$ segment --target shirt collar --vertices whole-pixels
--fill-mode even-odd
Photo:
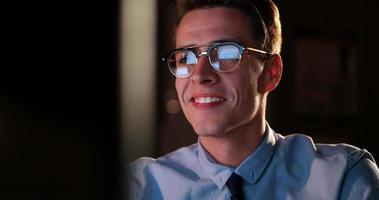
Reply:
[[[252,184],[256,183],[262,174],[264,170],[267,166],[274,152],[274,148],[276,141],[273,130],[272,130],[267,123],[266,127],[265,136],[263,140],[256,150],[235,169],[234,168],[223,165],[217,163],[202,146],[198,139],[198,161],[200,165],[204,170],[207,177],[211,179],[217,186],[220,190],[224,186],[226,182],[233,172],[233,171],[242,177],[248,182]]]
[[[200,165],[204,170],[207,176],[216,184],[219,189],[222,189],[228,179],[233,172],[234,168],[223,165],[217,163],[202,146],[198,139],[198,145],[199,149],[198,160],[200,164]]]
[[[235,172],[242,177],[247,181],[252,184],[256,183],[262,174],[264,170],[268,165],[273,155],[275,147],[276,141],[275,134],[274,136],[274,131],[270,128],[268,124],[266,124],[265,138],[263,140],[256,150],[236,168]]]

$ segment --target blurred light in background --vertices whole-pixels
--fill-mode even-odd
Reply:
[[[170,100],[166,102],[166,112],[168,112],[170,114],[175,114],[179,113],[179,112],[181,108],[180,109],[180,104],[178,100],[174,99],[172,100]]]
[[[131,161],[142,156],[152,156],[154,152],[154,142],[155,108],[156,92],[155,88],[156,82],[155,78],[156,74],[156,43],[155,39],[156,35],[156,2],[148,0],[123,0],[121,14],[121,56],[121,71],[120,75],[121,85],[121,123],[123,156],[123,160]]]

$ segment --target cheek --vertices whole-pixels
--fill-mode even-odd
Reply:
[[[256,64],[255,65],[251,65],[248,67],[248,71],[244,74],[246,75],[245,79],[245,83],[246,87],[249,87],[251,91],[250,92],[256,96],[257,95],[258,95],[259,80],[262,73],[262,69],[263,69],[262,65]]]
[[[184,96],[186,85],[184,81],[182,80],[176,79],[175,84],[175,86],[178,98],[181,105],[183,106]]]
[[[245,66],[245,70],[241,70],[236,76],[235,80],[239,80],[234,83],[235,86],[234,87],[241,92],[244,96],[247,95],[251,96],[252,93],[255,93],[257,86],[258,72],[252,68],[254,68],[254,66]]]
[[[175,82],[175,87],[178,94],[178,95],[183,91],[183,87],[184,85],[182,80],[178,79],[176,79]]]
[[[256,102],[258,95],[259,97],[257,84],[258,74],[260,72],[252,68],[255,66],[245,66],[244,65],[245,69],[240,71],[239,72],[235,77],[233,83],[234,92],[237,98],[235,103],[237,104],[238,109],[241,109],[241,112],[250,112],[250,109],[252,109],[256,107]]]

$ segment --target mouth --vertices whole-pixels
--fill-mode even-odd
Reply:
[[[223,97],[218,95],[200,94],[202,95],[194,95],[191,99],[192,104],[197,108],[211,108],[221,104],[226,101],[226,98]]]
[[[207,104],[221,102],[225,101],[225,98],[219,97],[195,97],[191,99],[191,101],[199,104]]]

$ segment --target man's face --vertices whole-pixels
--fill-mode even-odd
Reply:
[[[262,95],[258,91],[258,78],[262,72],[263,64],[257,58],[256,54],[245,52],[242,56],[240,63],[236,70],[226,73],[219,73],[212,68],[206,56],[200,57],[195,71],[189,78],[176,78],[176,89],[180,103],[185,115],[199,136],[213,136],[220,137],[231,131],[254,124],[261,111]],[[242,12],[236,9],[220,7],[205,9],[196,9],[186,14],[179,25],[176,36],[176,48],[188,46],[202,46],[198,49],[202,51],[207,51],[208,45],[220,40],[225,41],[234,41],[246,46],[253,47],[257,47],[255,42],[251,35],[248,17]]]

